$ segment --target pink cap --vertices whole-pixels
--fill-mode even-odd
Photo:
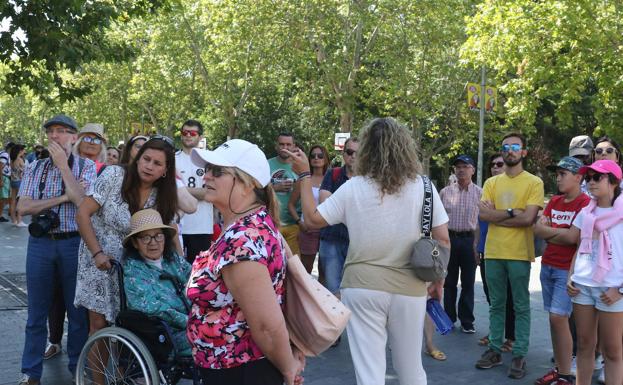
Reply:
[[[578,172],[581,174],[584,174],[590,169],[603,174],[612,174],[619,180],[621,180],[623,176],[623,173],[620,167],[616,162],[609,160],[597,160],[590,165],[581,167]]]

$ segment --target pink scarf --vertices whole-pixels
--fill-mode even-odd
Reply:
[[[606,274],[610,271],[611,267],[612,252],[610,242],[610,238],[607,230],[613,226],[623,221],[623,199],[619,197],[614,201],[613,209],[596,217],[594,213],[596,206],[596,199],[591,199],[590,204],[583,209],[584,216],[581,231],[581,242],[577,253],[592,254],[592,248],[593,232],[598,231],[598,237],[599,253],[597,257],[597,265],[592,277],[595,282],[602,282]]]

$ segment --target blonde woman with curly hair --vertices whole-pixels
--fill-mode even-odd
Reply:
[[[303,212],[309,227],[318,228],[343,222],[349,230],[350,243],[341,286],[341,299],[352,312],[347,332],[358,385],[380,385],[385,383],[386,361],[386,343],[390,342],[393,366],[402,385],[426,385],[426,374],[420,361],[427,294],[439,300],[444,281],[433,282],[427,289],[426,283],[417,279],[410,268],[409,257],[414,244],[420,237],[423,200],[423,183],[420,176],[421,168],[415,144],[407,129],[390,118],[376,118],[364,127],[359,137],[360,146],[355,166],[355,175],[319,206],[313,201],[308,162],[305,154],[299,151],[291,153],[293,170],[299,174]],[[447,226],[448,218],[437,192],[433,188],[433,202],[434,206],[432,236],[449,249],[450,244]]]

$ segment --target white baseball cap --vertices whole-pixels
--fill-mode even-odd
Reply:
[[[191,155],[191,159],[194,164],[199,167],[204,167],[208,164],[227,167],[235,167],[245,172],[254,178],[264,187],[270,182],[270,168],[265,155],[256,145],[241,139],[231,139],[212,151],[193,148]]]

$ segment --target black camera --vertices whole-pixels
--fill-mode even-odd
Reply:
[[[29,232],[31,236],[36,237],[42,237],[49,233],[52,230],[60,226],[60,221],[59,214],[52,210],[48,209],[43,211],[38,214],[33,216],[31,223],[28,227]]]

